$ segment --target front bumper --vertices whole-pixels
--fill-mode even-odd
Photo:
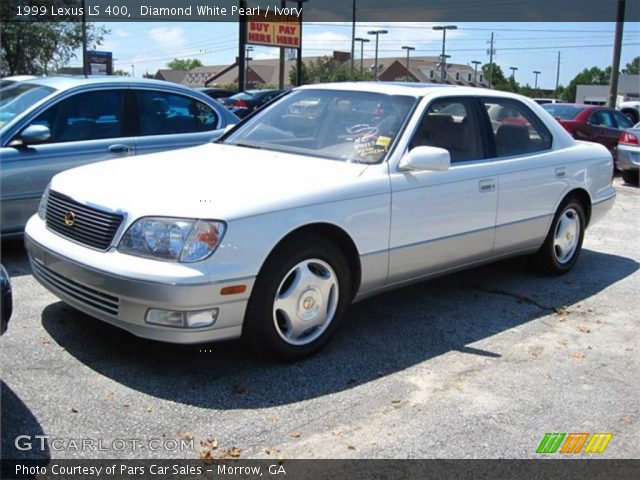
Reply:
[[[640,170],[640,147],[628,147],[624,145],[618,145],[616,153],[616,159],[615,163],[618,170],[625,171],[636,171]]]
[[[175,283],[175,278],[167,279],[166,283],[130,278],[87,267],[46,248],[25,233],[25,243],[34,276],[43,286],[67,303],[92,316],[128,331],[136,336],[170,343],[193,344],[237,338],[241,335],[244,315],[255,278],[249,278],[198,284],[185,284]],[[216,322],[211,327],[197,328],[179,328],[162,326],[145,323],[147,312],[151,309],[197,311],[218,308],[219,312]],[[248,287],[243,294],[224,296],[220,293],[223,287],[244,284]]]

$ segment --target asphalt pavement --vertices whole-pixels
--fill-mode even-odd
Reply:
[[[191,458],[224,456],[250,458],[533,458],[545,432],[613,433],[612,440],[599,458],[640,458],[640,333],[640,272],[640,191],[617,180],[618,198],[610,215],[587,231],[582,255],[575,269],[566,276],[550,278],[534,273],[523,259],[513,259],[400,289],[353,305],[339,334],[318,356],[299,363],[283,365],[256,360],[239,341],[192,347],[176,346],[139,339],[68,307],[33,280],[21,241],[2,242],[2,261],[13,278],[14,314],[7,333],[0,339],[2,383],[2,458]]]

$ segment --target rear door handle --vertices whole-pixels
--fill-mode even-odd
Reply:
[[[127,145],[123,144],[115,144],[108,147],[109,152],[115,154],[129,153],[133,151],[133,148]]]
[[[494,179],[484,179],[479,181],[479,188],[480,192],[491,192],[495,191],[496,187],[496,180]]]

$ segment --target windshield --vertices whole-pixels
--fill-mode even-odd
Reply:
[[[417,99],[407,96],[396,96],[365,92],[333,90],[298,90],[284,97],[265,110],[249,120],[224,140],[224,143],[306,155],[329,159],[365,163],[379,163],[383,161],[408,118]]]
[[[565,120],[570,120],[575,118],[584,108],[570,105],[548,104],[542,106],[548,112],[555,117]]]
[[[0,89],[0,127],[5,125],[18,115],[30,108],[38,102],[56,90],[53,88],[30,83],[18,82]]]

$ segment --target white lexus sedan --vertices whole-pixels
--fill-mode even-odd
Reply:
[[[616,194],[611,184],[613,167],[612,155],[602,145],[576,141],[534,101],[504,92],[429,84],[344,83],[299,87],[233,129],[215,143],[128,160],[114,160],[80,167],[56,175],[42,198],[39,210],[28,222],[25,238],[34,276],[49,290],[78,309],[139,336],[162,341],[188,344],[243,337],[259,352],[290,361],[318,351],[336,332],[350,303],[380,292],[446,273],[516,255],[533,255],[537,267],[553,275],[568,272],[579,258],[585,230],[611,208]]]

